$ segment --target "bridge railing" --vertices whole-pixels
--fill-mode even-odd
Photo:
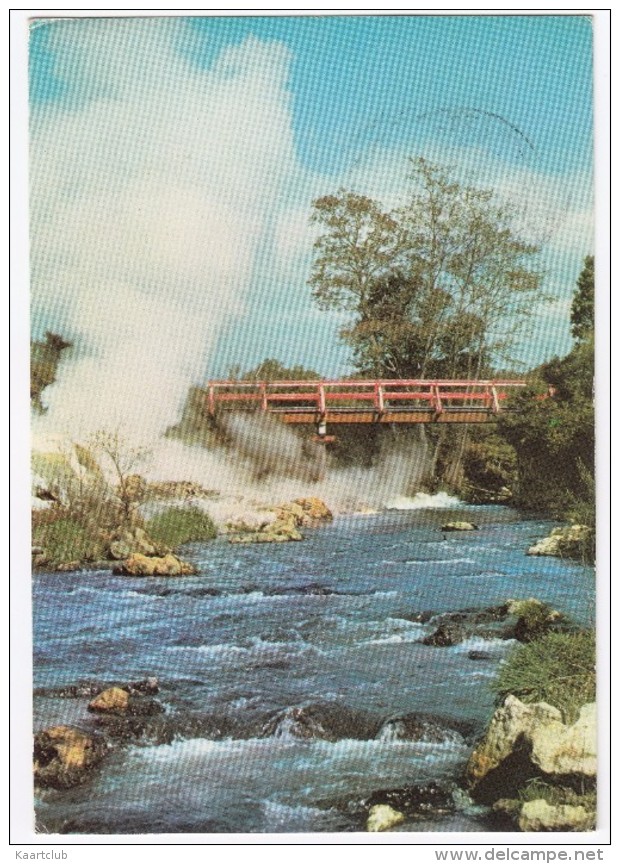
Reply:
[[[375,380],[234,381],[230,380],[209,381],[207,392],[207,410],[212,416],[221,410],[256,410],[288,414],[314,412],[319,420],[328,412],[349,413],[373,410],[379,417],[386,412],[390,413],[424,411],[437,414],[470,410],[485,411],[493,415],[501,412],[501,403],[516,389],[525,386],[525,381],[509,380],[475,380],[379,379]]]

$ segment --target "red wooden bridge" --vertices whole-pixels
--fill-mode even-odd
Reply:
[[[325,435],[326,424],[390,423],[482,423],[495,421],[507,397],[526,384],[521,380],[401,380],[381,379],[340,381],[328,380],[280,381],[209,381],[207,391],[207,411],[213,417],[224,411],[260,411],[275,415],[288,424],[314,424],[321,435]]]

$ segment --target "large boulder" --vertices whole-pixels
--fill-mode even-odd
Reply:
[[[517,820],[518,827],[524,832],[569,831],[581,832],[593,830],[596,823],[596,814],[583,806],[563,804],[553,805],[542,799],[536,799],[524,803],[520,809]]]
[[[82,731],[74,727],[59,725],[37,733],[34,740],[34,776],[36,785],[43,788],[66,789],[83,782],[87,779],[89,771],[103,759],[107,750],[107,746],[103,738]]]
[[[481,802],[489,804],[502,798],[515,796],[527,781],[535,777],[542,777],[558,783],[573,781],[577,778],[592,783],[596,775],[596,707],[593,703],[582,708],[578,720],[572,725],[564,724],[560,710],[546,703],[525,704],[510,694],[502,706],[496,710],[485,735],[472,754],[467,767],[466,774],[472,797]]]
[[[197,571],[193,565],[178,558],[172,554],[168,554],[162,557],[148,556],[135,552],[112,571],[117,574],[140,577],[149,576],[177,576],[194,575]]]
[[[597,715],[595,702],[582,706],[578,719],[571,725],[553,722],[546,724],[534,730],[531,736],[532,746],[532,760],[544,773],[557,776],[580,775],[591,779],[595,778],[597,770]]]
[[[587,556],[593,541],[593,529],[583,525],[572,525],[553,529],[550,535],[542,539],[528,549],[528,555],[535,556],[550,556],[580,559]]]

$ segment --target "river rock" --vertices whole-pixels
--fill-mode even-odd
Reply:
[[[573,831],[578,832],[594,830],[597,815],[579,804],[578,806],[565,804],[557,805],[552,805],[542,798],[523,803],[517,819],[518,826],[522,832]]]
[[[257,527],[253,526],[232,523],[228,526],[231,533],[229,542],[238,544],[257,543],[277,543],[304,540],[303,534],[298,529],[303,526],[311,526],[333,519],[332,513],[321,499],[314,497],[296,499],[292,502],[282,504],[272,509],[276,518]]]
[[[547,556],[564,557],[581,559],[590,547],[593,541],[593,529],[583,525],[572,525],[553,529],[550,535],[542,539],[528,549],[527,554],[533,556]]]
[[[302,524],[311,525],[322,522],[329,522],[333,520],[333,515],[331,511],[323,501],[317,497],[311,497],[295,499],[294,504],[299,506],[302,511]]]
[[[445,532],[468,531],[478,530],[478,526],[476,524],[464,521],[455,521],[444,524],[440,529]]]
[[[110,543],[108,549],[110,558],[114,560],[121,560],[126,559],[135,554],[139,554],[147,556],[156,556],[158,551],[144,529],[139,527],[131,529],[121,529],[116,533],[116,537]]]
[[[130,695],[152,695],[158,693],[160,688],[158,679],[154,676],[150,676],[144,679],[127,683],[114,683],[98,681],[84,681],[55,688],[38,688],[34,690],[35,695],[41,695],[56,698],[90,698],[98,696],[108,689],[118,688],[126,692]]]
[[[291,737],[301,739],[315,739],[335,742],[342,739],[361,740],[370,740],[376,737],[381,727],[381,719],[374,714],[360,709],[353,709],[336,702],[318,702],[302,706],[290,707],[271,716],[263,726],[262,737]]]
[[[467,767],[466,774],[472,797],[483,803],[490,803],[515,794],[530,779],[541,776],[559,783],[579,777],[585,782],[593,782],[596,775],[596,707],[594,703],[583,707],[575,724],[565,726],[560,710],[546,703],[525,704],[510,694],[502,706],[496,710],[485,735],[472,754]]]
[[[515,638],[515,629],[517,622],[517,617],[509,614],[506,604],[499,606],[487,607],[480,609],[470,608],[428,617],[418,617],[421,623],[428,621],[436,627],[432,633],[420,640],[421,644],[437,647],[448,647],[458,644],[471,637],[477,637],[491,639],[508,639]]]
[[[89,771],[103,759],[107,750],[107,746],[103,738],[69,726],[59,725],[37,733],[34,740],[34,776],[36,785],[43,788],[67,789],[82,782],[87,779]]]
[[[124,689],[117,687],[112,687],[100,693],[89,703],[88,708],[91,712],[100,712],[125,713],[129,706],[129,693]]]
[[[143,577],[144,576],[177,576],[194,575],[197,571],[193,565],[178,558],[170,553],[162,557],[148,556],[136,552],[114,569],[115,574]]]
[[[403,814],[386,804],[380,804],[372,807],[369,814],[366,826],[367,832],[378,832],[387,830],[403,822],[405,818]]]
[[[261,530],[247,533],[236,534],[229,536],[229,542],[234,543],[277,543],[304,540],[303,536],[298,530],[296,518],[294,513],[290,513],[279,516],[272,522],[264,526]]]
[[[470,650],[467,655],[468,659],[475,661],[486,661],[491,659],[491,655],[488,651],[474,650]]]
[[[481,609],[466,609],[432,616],[429,622],[435,626],[434,631],[420,640],[421,644],[436,647],[448,647],[459,644],[472,637],[506,640],[515,639],[521,642],[529,642],[551,632],[565,632],[574,628],[571,623],[564,615],[533,597],[526,600],[508,600],[505,604]],[[416,620],[415,616],[410,616],[408,620]]]
[[[159,681],[156,676],[148,676],[147,678],[128,683],[126,687],[130,695],[136,694],[145,695],[150,695],[158,693],[160,689]]]
[[[434,817],[455,811],[455,802],[452,790],[434,782],[421,786],[411,785],[399,788],[377,791],[360,803],[368,813],[376,806],[386,805],[410,818],[417,819],[424,817]]]

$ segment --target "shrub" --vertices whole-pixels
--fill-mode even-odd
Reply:
[[[206,541],[215,538],[217,531],[215,526],[208,514],[196,507],[172,507],[161,512],[149,520],[146,525],[146,531],[153,541],[173,549],[188,542]]]
[[[512,605],[519,619],[515,629],[519,641],[528,643],[538,640],[551,631],[562,628],[567,629],[567,622],[551,610],[549,606],[533,598],[528,600],[524,600]]]
[[[69,517],[62,517],[52,522],[38,526],[35,532],[35,543],[44,548],[47,561],[52,567],[67,563],[96,560],[103,556],[103,549],[99,537],[90,532],[76,520]]]
[[[562,710],[567,723],[577,719],[581,707],[595,699],[596,682],[595,673],[596,658],[595,631],[586,630],[575,633],[550,633],[538,640],[529,643],[514,650],[500,669],[494,688],[500,702],[511,693],[525,703],[544,701]]]

